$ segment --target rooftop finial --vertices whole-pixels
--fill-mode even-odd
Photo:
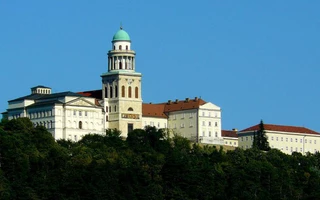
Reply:
[[[122,26],[122,22],[120,22],[120,30],[124,29],[123,28]]]

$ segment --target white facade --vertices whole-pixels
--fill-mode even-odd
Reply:
[[[320,151],[320,134],[316,132],[306,128],[302,127],[282,126],[272,125],[272,130],[265,130],[266,136],[267,136],[270,148],[278,149],[283,152],[287,154],[291,154],[294,152],[299,152],[305,155],[307,152],[314,153]],[[242,131],[238,132],[238,137],[239,147],[245,149],[252,148],[254,138],[255,133],[256,135],[256,131],[248,130],[250,131]],[[286,131],[281,129],[277,130],[278,127],[282,128],[283,127],[290,127]],[[268,125],[265,126],[268,127]]]
[[[56,140],[63,139],[76,141],[82,138],[86,134],[92,133],[103,134],[105,133],[105,128],[102,120],[104,114],[101,106],[95,104],[95,98],[85,97],[78,94],[69,92],[52,94],[45,91],[47,93],[36,93],[32,90],[32,94],[15,100],[9,101],[8,112],[8,118],[9,120],[21,117],[28,117],[35,126],[39,126],[40,125],[46,127]]]

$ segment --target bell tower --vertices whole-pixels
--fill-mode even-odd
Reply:
[[[108,71],[101,75],[102,79],[102,91],[105,113],[105,128],[117,129],[122,132],[121,136],[126,137],[128,133],[134,129],[142,128],[142,108],[141,85],[141,73],[135,72],[135,51],[131,50],[131,41],[127,32],[120,26],[120,30],[113,36],[112,45],[112,50],[108,51]]]

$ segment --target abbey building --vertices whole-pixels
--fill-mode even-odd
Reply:
[[[102,85],[101,89],[92,91],[52,93],[51,88],[41,85],[31,88],[31,94],[8,101],[8,108],[6,112],[2,113],[5,118],[12,119],[23,117],[29,117],[35,126],[41,125],[47,128],[52,134],[55,139],[69,139],[75,141],[79,140],[86,134],[93,133],[104,134],[106,129],[117,129],[121,131],[123,137],[127,137],[127,134],[134,129],[144,128],[146,126],[154,126],[158,128],[164,128],[174,133],[180,134],[194,142],[210,144],[224,144],[221,134],[221,108],[200,98],[187,98],[183,100],[171,100],[164,102],[153,104],[149,104],[143,103],[141,83],[142,77],[141,73],[136,71],[135,58],[135,51],[131,49],[131,40],[127,32],[121,28],[113,37],[111,49],[108,53],[108,66],[106,72],[101,75]]]

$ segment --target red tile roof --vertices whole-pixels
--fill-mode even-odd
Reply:
[[[231,130],[222,130],[221,134],[223,138],[224,137],[231,137],[238,138],[238,136],[237,131]]]
[[[143,116],[148,117],[158,117],[167,118],[167,116],[165,113],[176,111],[185,110],[196,109],[205,104],[206,103],[204,100],[196,98],[197,99],[188,99],[180,101],[179,100],[173,101],[168,101],[167,103],[151,104],[143,104],[142,109]]]
[[[264,124],[264,129],[266,130],[273,131],[286,132],[299,133],[312,134],[316,134],[318,135],[319,133],[310,129],[304,127],[292,126],[279,125],[269,124]],[[238,132],[256,131],[259,130],[259,124],[256,125],[248,128],[247,128],[241,131]]]
[[[163,104],[142,104],[142,115],[145,117],[152,117],[167,118],[167,115],[165,115],[164,110],[165,105]]]
[[[206,102],[204,100],[196,98],[197,99],[194,99],[178,101],[177,100],[172,102],[165,103],[164,102],[165,106],[164,112],[170,112],[184,110],[196,109],[200,107],[200,106],[205,104]]]

